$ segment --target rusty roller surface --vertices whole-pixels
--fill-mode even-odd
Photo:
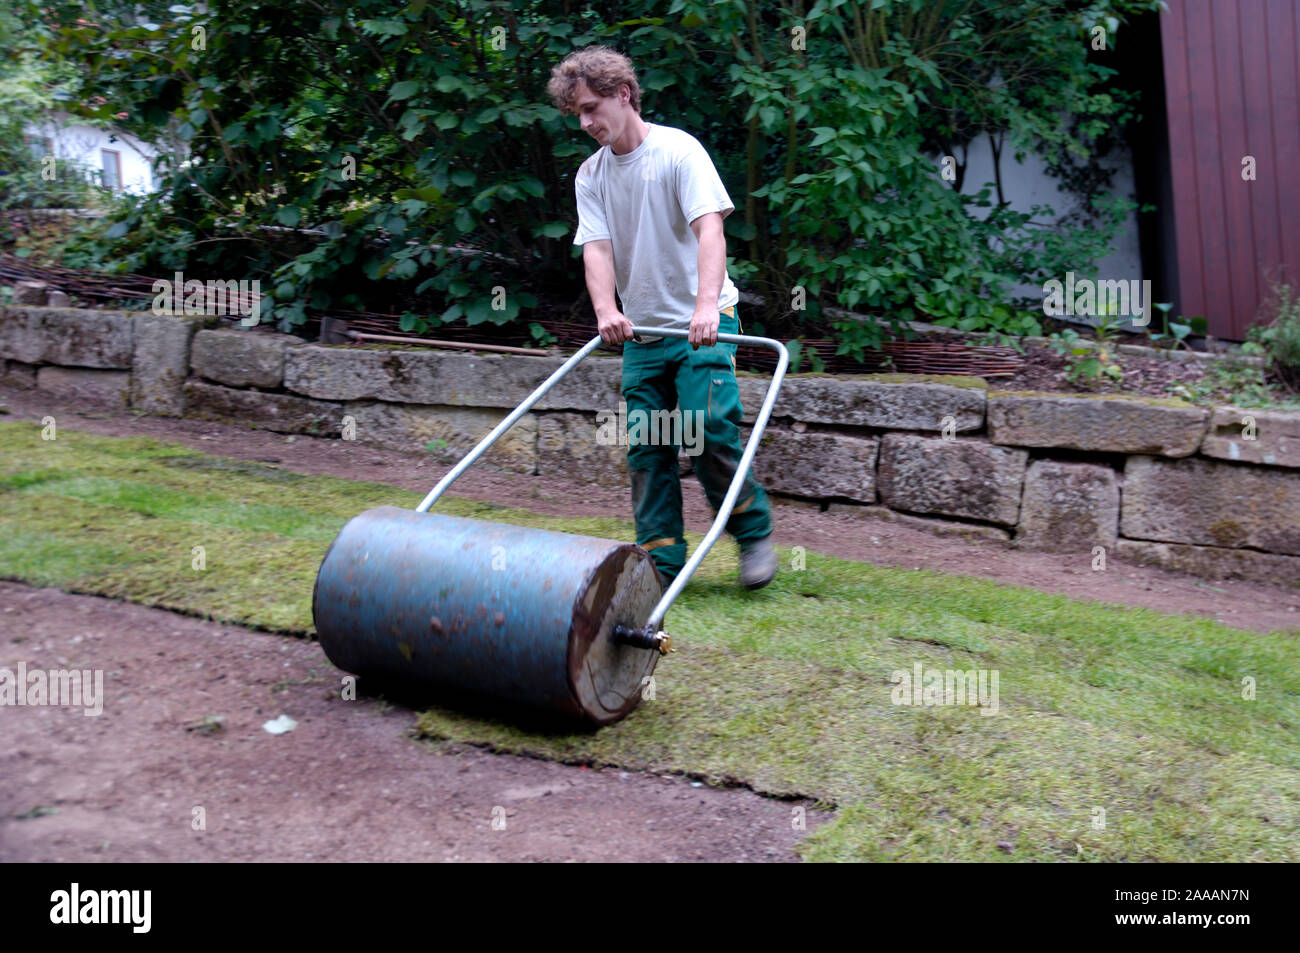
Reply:
[[[313,596],[313,614],[321,646],[335,666],[361,676],[387,676],[449,690],[472,693],[558,712],[600,725],[619,720],[635,708],[660,655],[657,650],[616,643],[611,637],[614,626],[642,627],[662,594],[647,552],[636,546],[602,539],[383,506],[360,514],[344,527],[323,559]]]

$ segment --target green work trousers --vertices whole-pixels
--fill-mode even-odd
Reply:
[[[663,428],[637,428],[637,422],[679,408],[683,423],[670,436],[687,439],[695,471],[715,515],[721,505],[742,454],[740,427],[742,412],[735,372],[735,343],[694,349],[684,337],[624,342],[622,388],[627,414],[628,460],[638,544],[647,549],[660,572],[671,582],[684,566],[686,556],[678,459],[682,439],[664,440]],[[766,538],[772,532],[769,502],[761,486],[748,474],[725,529],[739,542]],[[720,313],[719,333],[738,333],[739,323],[732,307]],[[687,413],[694,413],[693,427],[683,422]]]

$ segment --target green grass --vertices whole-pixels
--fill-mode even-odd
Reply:
[[[740,783],[771,795],[812,797],[839,808],[834,819],[808,836],[801,849],[809,860],[1300,860],[1300,632],[1248,633],[1199,617],[1100,604],[974,578],[856,563],[809,552],[804,570],[785,569],[770,588],[754,594],[736,588],[734,549],[717,547],[669,615],[668,627],[682,649],[658,666],[655,696],[625,721],[597,732],[561,733],[434,708],[418,718],[422,735],[567,761],[682,773],[714,783]],[[111,439],[60,429],[57,441],[43,442],[35,425],[0,422],[0,576],[96,593],[288,633],[309,634],[311,585],[326,546],[349,517],[378,504],[414,506],[421,495],[380,485],[304,476],[143,439]],[[889,675],[918,663],[935,668],[999,672],[999,712],[989,717],[972,708],[894,706]],[[613,538],[631,538],[631,526],[612,519],[567,520],[453,498],[439,502],[440,512]],[[1245,676],[1256,679],[1256,698],[1242,699]],[[203,546],[206,570],[192,568],[195,546]]]

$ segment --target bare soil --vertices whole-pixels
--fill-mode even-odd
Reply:
[[[1129,354],[1117,354],[1116,359],[1123,372],[1123,377],[1116,382],[1104,377],[1095,381],[1071,381],[1068,377],[1068,362],[1049,348],[1040,344],[1026,343],[1025,347],[1024,364],[1013,377],[989,379],[990,389],[1046,391],[1068,393],[1118,393],[1150,397],[1173,397],[1168,387],[1175,384],[1189,385],[1201,380],[1207,374],[1207,366],[1201,362],[1180,362],[1161,358],[1145,357]]]
[[[0,707],[4,741],[0,754],[0,862],[351,861],[794,861],[793,846],[806,832],[795,829],[793,809],[802,808],[809,831],[829,818],[805,803],[773,800],[746,790],[697,787],[688,779],[566,765],[410,739],[415,712],[375,698],[342,699],[340,676],[314,642],[280,637],[129,604],[0,581],[0,667],[104,670],[104,712],[95,718],[71,707]],[[288,734],[272,735],[261,726],[285,713],[298,723]],[[208,716],[225,718],[214,731]]]

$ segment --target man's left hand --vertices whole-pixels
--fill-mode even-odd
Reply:
[[[708,311],[702,311],[696,310],[693,314],[690,324],[688,340],[694,349],[698,349],[700,346],[711,347],[717,344],[717,336],[720,320],[720,315],[716,310]]]

